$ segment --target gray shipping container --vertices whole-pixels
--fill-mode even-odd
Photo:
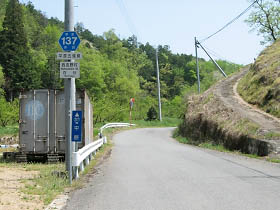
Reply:
[[[34,90],[21,93],[20,98],[20,121],[19,132],[20,152],[28,154],[65,154],[66,145],[65,138],[65,98],[63,90],[55,90],[42,89],[38,90]],[[76,91],[76,110],[80,110],[83,111],[82,142],[78,144],[79,149],[93,141],[93,109],[89,98],[85,91]]]

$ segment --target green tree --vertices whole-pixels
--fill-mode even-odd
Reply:
[[[25,89],[34,88],[38,87],[40,83],[39,74],[33,67],[28,45],[27,36],[24,29],[23,18],[23,14],[22,5],[16,0],[10,0],[8,4],[6,9],[6,13],[3,24],[3,29],[0,34],[0,64],[2,65],[5,78],[5,87],[6,95],[11,99],[18,94],[20,90]]]
[[[4,92],[3,88],[5,83],[5,80],[4,75],[2,70],[2,66],[0,66],[0,98],[2,94],[2,96],[4,96]]]
[[[258,34],[263,36],[265,40],[260,43],[262,44],[271,43],[277,40],[280,36],[280,4],[275,1],[267,0],[259,0],[261,1],[257,1],[254,7],[255,9],[249,16],[245,21],[245,23],[246,21],[251,28],[252,26],[252,30],[257,30]]]
[[[14,125],[17,121],[18,123],[19,109],[19,100],[17,99],[12,102],[8,102],[6,101],[4,96],[1,95],[1,92],[0,95],[0,125],[1,127],[5,127],[8,125]]]
[[[150,108],[147,113],[147,117],[146,120],[148,121],[152,121],[157,119],[158,115],[156,110],[153,106],[151,107]]]

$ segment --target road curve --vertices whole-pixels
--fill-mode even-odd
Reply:
[[[88,209],[95,210],[238,210],[272,210],[279,209],[280,203],[280,169],[279,165],[235,155],[217,152],[181,144],[170,138],[173,128],[148,128],[124,131],[114,136],[114,145],[111,157],[98,168],[98,172],[89,180],[86,187],[72,193],[66,207],[67,210],[84,210]]]

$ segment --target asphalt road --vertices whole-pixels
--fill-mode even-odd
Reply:
[[[83,210],[87,209],[96,210],[275,210],[280,209],[280,165],[230,154],[222,153],[181,144],[171,138],[171,128],[152,128],[123,131],[114,137],[114,145],[111,157],[98,168],[98,173],[91,178],[86,187],[72,193],[66,207],[67,210]]]

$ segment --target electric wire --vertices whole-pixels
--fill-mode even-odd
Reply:
[[[130,16],[124,2],[122,1],[124,0],[115,0],[126,22],[129,29],[132,34],[139,38],[139,34],[131,18],[130,17]]]
[[[210,49],[206,46],[204,44],[204,48],[207,49],[208,53],[212,55],[218,59],[225,60],[223,61],[228,61],[229,62],[227,58],[226,60],[226,58],[222,56],[218,53]]]
[[[242,12],[237,16],[233,19],[220,29],[214,33],[207,37],[201,40],[200,43],[202,43],[207,40],[209,39],[223,30],[234,22],[250,10],[254,5],[254,4],[258,2],[258,0],[255,0],[253,3]]]

